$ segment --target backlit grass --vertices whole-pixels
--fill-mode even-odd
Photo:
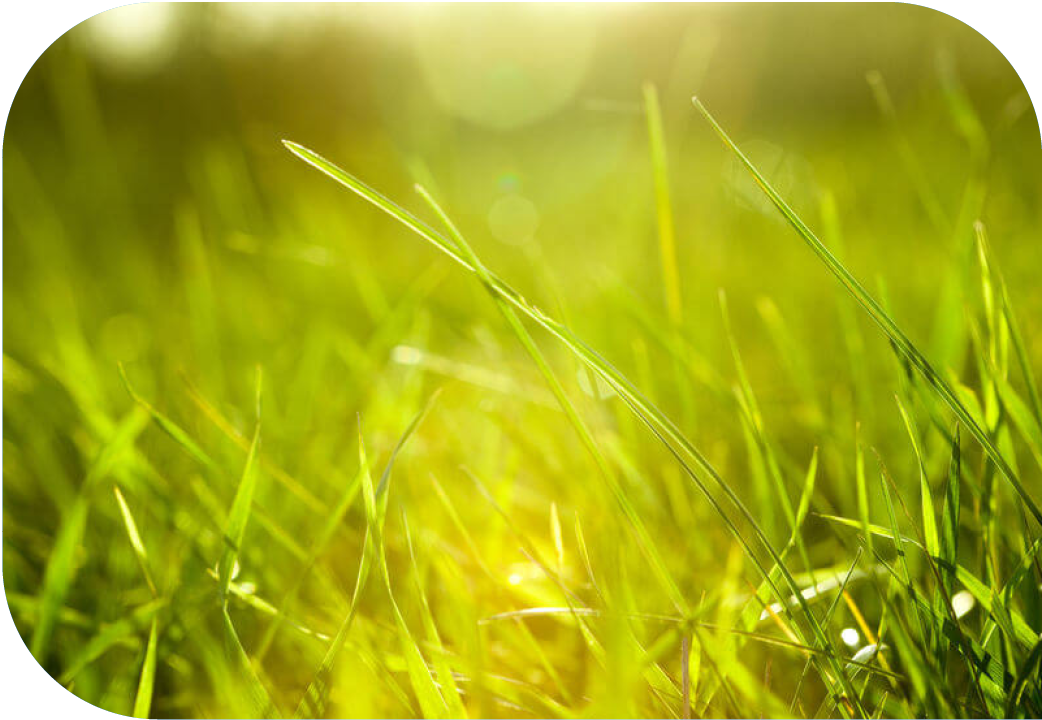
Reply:
[[[1036,717],[1042,710],[1042,537],[1042,408],[1038,388],[1037,194],[1040,147],[1018,84],[1000,104],[964,78],[948,53],[935,52],[914,93],[893,92],[887,75],[844,57],[870,116],[826,122],[827,94],[800,115],[757,117],[759,141],[724,89],[687,87],[681,70],[611,81],[618,101],[572,102],[559,125],[495,131],[433,111],[370,125],[311,105],[299,115],[342,128],[328,136],[292,119],[258,128],[242,115],[212,121],[230,132],[201,138],[165,120],[138,131],[105,109],[119,83],[95,81],[82,48],[56,44],[23,101],[64,139],[60,157],[22,120],[4,149],[4,584],[14,620],[34,658],[65,688],[102,708],[137,716],[703,717]],[[481,148],[521,147],[524,131],[533,143],[488,190]],[[614,122],[611,167],[595,170],[577,138]],[[165,141],[191,150],[168,178],[158,154]],[[208,105],[178,78],[174,98],[204,118]],[[735,77],[770,73],[769,61],[748,69],[727,49]],[[283,99],[294,84],[275,81],[264,91]]]

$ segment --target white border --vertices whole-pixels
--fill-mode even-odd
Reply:
[[[97,0],[82,2],[48,0],[44,2],[7,2],[0,11],[0,105],[5,129],[10,107],[21,82],[37,59],[56,39],[87,18],[126,3]],[[0,716],[16,718],[87,718],[98,720],[118,717],[87,703],[64,691],[35,661],[17,633],[4,601],[0,613]],[[978,31],[1000,50],[1018,73],[1033,101],[1042,98],[1042,55],[1037,38],[1042,8],[1029,0],[935,0],[919,4],[953,16]],[[0,577],[0,596],[4,589]]]

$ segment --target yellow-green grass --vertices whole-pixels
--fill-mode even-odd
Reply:
[[[843,84],[865,114],[824,121],[828,100],[807,89],[801,112],[752,114],[722,86],[690,87],[683,63],[605,84],[619,101],[584,104],[578,95],[554,118],[511,133],[432,113],[363,108],[364,123],[314,105],[259,128],[234,113],[220,138],[162,122],[147,131],[148,147],[184,142],[183,180],[136,186],[128,178],[163,161],[139,156],[135,132],[106,109],[122,89],[70,41],[45,58],[26,102],[62,140],[63,155],[49,154],[23,119],[4,146],[4,582],[13,618],[35,659],[68,690],[103,708],[134,716],[885,717],[1037,716],[1042,710],[1042,561],[1042,410],[1035,371],[1042,357],[1038,255],[1025,248],[1042,228],[1037,192],[1042,159],[1015,85],[998,103],[939,53],[926,62],[894,40],[917,73],[914,87],[890,65],[869,75],[835,43],[826,49],[856,75]],[[611,168],[574,164],[559,136],[575,137],[614,122]],[[488,208],[505,196],[541,210],[538,226],[508,239]],[[530,148],[507,165],[523,169],[557,152],[563,160],[517,178],[488,177],[480,148]],[[786,71],[729,49],[722,29],[728,79],[769,78]],[[171,97],[200,112],[207,106],[184,79],[164,79]],[[329,78],[320,77],[303,97],[274,80],[272,94],[307,104]],[[664,8],[646,11],[664,42],[673,42]],[[789,91],[815,85],[804,69]]]

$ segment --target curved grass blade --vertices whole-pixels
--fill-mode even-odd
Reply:
[[[240,673],[244,682],[242,687],[249,707],[255,716],[263,718],[276,717],[280,716],[278,709],[253,666],[243,646],[225,605],[221,606],[221,612],[227,651]]]
[[[750,544],[681,453],[690,458],[724,493],[752,529],[757,539],[779,568],[786,583],[794,593],[799,593],[799,587],[751,512],[708,460],[664,413],[648,401],[632,383],[595,351],[578,338],[565,326],[531,304],[515,290],[490,272],[485,272],[486,283],[492,290],[559,340],[592,370],[609,383],[636,416],[668,450],[720,517],[764,578],[769,578],[768,571],[759,560]],[[290,141],[283,141],[285,146],[298,157],[357,194],[421,236],[469,271],[478,272],[474,264],[462,255],[458,247],[413,215],[313,151]],[[831,651],[828,656],[833,672],[844,687],[844,691],[852,700],[859,715],[865,714],[842,663],[838,661],[833,645],[801,597],[797,595],[805,618],[817,642]]]
[[[377,522],[375,526],[369,522],[367,510],[367,527],[362,550],[362,555],[347,615],[341,623],[319,666],[299,702],[294,714],[295,718],[318,717],[324,715],[328,701],[329,682],[336,660],[346,643],[358,611],[360,598],[367,584],[373,561],[376,554],[376,545],[383,522],[390,474],[399,451],[417,427],[430,408],[438,393],[434,393],[410,424],[397,443],[383,474],[387,482],[382,484],[384,502],[378,502]],[[360,459],[359,478],[365,499],[366,487],[372,487],[372,480],[364,447],[359,426],[359,455]],[[378,500],[374,491],[373,503]]]
[[[454,225],[437,203],[422,187],[417,187],[420,193],[447,227],[458,251],[462,252],[486,287],[492,292],[510,325],[541,371],[587,448],[591,452],[615,497],[634,529],[640,546],[677,608],[684,614],[688,613],[686,601],[667,571],[663,562],[635,510],[623,492],[609,466],[597,447],[589,431],[568,399],[552,371],[534,342],[508,304],[495,293],[495,281]],[[760,568],[766,580],[772,587],[777,578]],[[730,525],[734,534],[744,543],[736,527]],[[756,557],[746,545],[749,556],[756,562]],[[776,555],[776,570],[783,561]],[[730,522],[718,507],[726,522]],[[691,477],[699,482],[689,470]],[[580,627],[586,629],[581,622]],[[829,656],[834,658],[834,652]]]
[[[384,548],[382,528],[386,504],[378,502],[371,475],[367,470],[368,463],[359,424],[359,462],[363,469],[362,487],[368,525],[372,530],[374,554],[379,571],[383,579],[397,627],[408,676],[425,718],[443,718],[448,716],[448,708],[434,681],[419,649],[410,632],[393,594]]]
[[[434,657],[433,664],[438,676],[438,681],[446,700],[449,716],[455,718],[467,718],[467,713],[462,701],[462,697],[447,659],[445,650],[431,610],[420,573],[406,516],[403,511],[402,519],[405,530],[414,581],[421,603],[422,618],[428,642],[434,649]]]
[[[658,579],[674,604],[685,615],[689,610],[686,600],[672,577],[638,513],[623,489],[610,465],[598,446],[590,430],[565,392],[556,375],[533,339],[512,308],[494,292],[492,277],[452,221],[436,201],[424,188],[417,186],[418,191],[431,207],[448,230],[456,245],[472,264],[479,278],[492,295],[497,305],[508,324],[536,365],[560,406],[593,459],[623,513],[630,522],[642,551],[650,563]]]
[[[1002,474],[1012,486],[1037,523],[1042,524],[1042,512],[1024,487],[1016,473],[984,430],[980,427],[952,389],[889,315],[835,256],[828,249],[790,207],[731,139],[698,98],[692,98],[694,105],[725,144],[743,164],[772,203],[835,277],[854,297],[880,328],[906,360],[916,369],[933,391],[952,411],[967,428]]]

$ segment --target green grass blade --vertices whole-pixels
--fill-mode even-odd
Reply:
[[[363,544],[362,553],[348,612],[341,624],[307,687],[294,713],[294,718],[305,718],[320,717],[324,715],[328,701],[329,683],[336,660],[346,643],[359,607],[359,601],[368,579],[372,561],[372,532],[367,530]]]
[[[681,453],[692,459],[726,496],[753,530],[756,537],[778,566],[787,585],[795,593],[816,640],[825,648],[832,648],[833,644],[825,634],[799,592],[799,588],[754,516],[730,486],[706,458],[665,414],[653,405],[617,370],[564,326],[531,304],[519,293],[491,273],[485,273],[486,282],[497,294],[561,341],[583,362],[612,386],[637,417],[666,448],[712,506],[764,578],[770,576],[748,542],[710,492],[708,488]],[[407,226],[471,272],[477,272],[475,265],[462,255],[458,247],[396,204],[316,153],[290,141],[283,141],[287,148],[303,160]],[[835,676],[839,678],[859,715],[865,715],[842,664],[837,660],[834,652],[829,652],[829,660]]]
[[[226,523],[224,537],[225,545],[217,567],[221,598],[225,597],[241,550],[241,546],[249,519],[258,478],[256,463],[258,448],[260,443],[261,423],[259,406],[262,383],[262,376],[258,368],[257,383],[257,415],[254,433],[246,459],[244,467]]]
[[[956,426],[954,433],[942,515],[943,521],[940,542],[940,556],[945,579],[945,587],[949,595],[952,591],[953,569],[958,563],[958,540],[960,517],[961,453],[959,431]]]
[[[111,649],[123,643],[137,639],[145,624],[153,618],[158,610],[167,604],[167,599],[158,599],[134,609],[130,614],[113,623],[102,626],[100,630],[90,638],[79,652],[74,655],[58,678],[59,685],[68,686],[82,670],[100,658]]]
[[[292,609],[292,605],[305,579],[329,544],[361,486],[361,470],[345,485],[336,505],[328,515],[303,564],[295,579],[283,598],[280,606],[276,612],[275,620],[270,624],[262,639],[254,658],[255,662],[261,663],[283,623]]]
[[[1017,475],[984,430],[980,427],[949,385],[878,303],[837,259],[781,197],[759,171],[740,150],[699,100],[693,97],[693,103],[724,143],[743,164],[772,203],[836,278],[854,297],[890,340],[905,359],[916,369],[933,391],[952,411],[967,428],[1014,489],[1035,520],[1042,526],[1042,512],[1022,484]]]
[[[656,210],[659,233],[660,253],[667,308],[671,322],[678,326],[682,321],[682,306],[674,227],[663,126],[657,90],[653,84],[648,83],[643,86],[645,111],[654,179]]]
[[[1023,710],[1018,707],[1022,701],[1025,690],[1033,680],[1037,684],[1039,668],[1042,664],[1042,638],[1033,647],[1027,658],[1022,665],[1007,699],[1004,716],[1008,718],[1020,717],[1024,716]]]
[[[1040,398],[1036,378],[1030,362],[1028,352],[1015,315],[1013,311],[1005,283],[1000,281],[1000,291],[1003,314],[1008,328],[1020,370],[1027,387],[1033,413],[1037,422],[1042,426],[1042,402]]]
[[[227,605],[222,605],[221,610],[227,653],[240,674],[242,684],[237,689],[234,699],[238,701],[244,695],[248,707],[255,716],[263,718],[279,717],[278,709],[257,673],[244,648],[228,612]],[[242,691],[242,696],[238,695],[238,691]]]
[[[864,450],[860,438],[860,425],[855,430],[855,474],[858,510],[862,525],[869,555],[872,553],[872,534],[869,530],[870,522],[870,511],[864,465]]]
[[[203,466],[211,470],[216,468],[216,464],[180,426],[158,410],[136,392],[129,382],[123,365],[119,363],[118,367],[121,378],[128,393],[135,402],[148,412],[155,423],[191,456]]]
[[[934,556],[938,555],[940,548],[936,517],[932,493],[927,474],[924,457],[920,448],[919,434],[915,422],[902,402],[899,397],[895,396],[899,411],[908,434],[911,441],[919,472],[923,530],[927,551]]]
[[[45,663],[50,652],[50,644],[58,613],[64,603],[75,573],[75,554],[80,545],[86,526],[90,503],[88,499],[81,494],[63,519],[46,565],[40,597],[40,612],[30,640],[29,647],[32,654],[41,665]]]
[[[142,667],[133,709],[133,718],[148,718],[150,713],[154,684],[156,667],[157,621],[153,617],[144,660]]]
[[[467,718],[467,713],[462,701],[462,697],[447,659],[446,652],[436,625],[424,587],[406,518],[403,512],[402,516],[415,586],[421,602],[422,619],[428,642],[434,649],[433,664],[437,673],[439,684],[445,697],[449,716],[455,718]]]
[[[119,507],[130,542],[147,584],[154,597],[158,595],[157,590],[150,571],[147,553],[132,514],[118,485],[113,485],[113,491]]]
[[[362,594],[366,587],[376,553],[378,539],[382,537],[381,531],[386,504],[378,502],[361,435],[361,421],[359,418],[359,458],[360,464],[358,474],[366,509],[367,527],[363,543],[362,554],[348,611],[299,702],[294,713],[295,719],[322,716],[325,712],[328,701],[329,683],[337,658],[345,646],[357,615]],[[411,422],[397,443],[383,475],[388,482],[394,461],[405,442],[417,428],[436,397],[436,392]],[[375,507],[376,525],[370,522],[370,503]],[[384,483],[382,497],[386,498],[389,485]]]
[[[387,505],[378,502],[371,475],[367,470],[368,466],[361,429],[359,424],[359,462],[363,469],[362,480],[363,496],[365,503],[367,522],[372,531],[374,553],[379,571],[383,579],[397,627],[408,676],[425,718],[442,718],[448,716],[448,709],[410,632],[393,594],[383,543],[383,514]]]
[[[630,522],[642,550],[648,559],[658,579],[676,607],[684,614],[688,609],[687,602],[667,568],[638,513],[621,486],[614,472],[595,441],[591,432],[566,394],[556,375],[535,342],[514,311],[495,291],[494,280],[447,214],[426,190],[418,186],[417,190],[439,217],[448,230],[457,247],[471,264],[485,287],[489,290],[508,324],[539,370],[554,396],[593,459],[623,513]]]
[[[147,417],[132,411],[125,416],[111,432],[107,441],[92,460],[78,493],[69,508],[64,512],[45,566],[40,595],[40,612],[29,643],[30,652],[41,664],[45,663],[51,650],[50,645],[55,624],[74,580],[77,568],[76,556],[80,548],[87,524],[92,495],[97,484],[117,469],[124,454],[133,444],[147,422]]]

